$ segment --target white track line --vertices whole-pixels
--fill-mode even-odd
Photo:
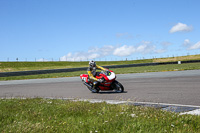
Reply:
[[[200,109],[197,109],[192,111],[180,113],[180,115],[190,114],[193,115],[200,115]]]
[[[200,110],[200,106],[187,105],[177,104],[161,103],[144,102],[139,102],[127,101],[111,100],[107,100],[93,99],[78,99],[73,101],[88,101],[92,103],[98,103],[105,102],[109,104],[123,104],[127,103],[136,104],[151,105],[157,105],[162,106],[160,105],[168,106],[183,107],[188,107],[199,108],[199,109],[191,110],[193,111],[183,112],[179,114],[182,115],[188,114],[195,115],[200,115]]]

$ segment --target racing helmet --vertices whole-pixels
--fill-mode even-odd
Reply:
[[[90,66],[95,67],[96,65],[95,61],[91,60],[89,63]]]

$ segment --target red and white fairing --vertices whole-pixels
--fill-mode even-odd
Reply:
[[[97,76],[96,77],[97,79],[101,79],[104,78],[105,80],[105,82],[101,83],[102,84],[98,87],[102,90],[109,90],[112,83],[115,81],[116,77],[115,73],[113,71],[109,70],[105,72],[103,71]],[[80,77],[84,82],[89,83],[93,83],[89,80],[89,76],[86,74],[81,74]]]

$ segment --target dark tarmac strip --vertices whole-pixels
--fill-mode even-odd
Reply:
[[[0,98],[21,97],[40,97],[63,98],[92,99],[113,100],[134,101],[135,105],[145,103],[143,106],[149,106],[147,102],[155,103],[163,106],[163,108],[178,112],[191,111],[189,110],[199,109],[200,103],[200,70],[191,70],[189,71],[185,71],[163,72],[145,73],[127,74],[121,74],[117,75],[117,80],[123,84],[125,89],[125,93],[101,92],[98,94],[91,93],[82,83],[79,77],[60,78],[52,79],[41,79],[27,80],[5,81],[0,81]],[[187,107],[189,109],[183,109],[183,107]],[[158,106],[152,104],[150,106]],[[168,104],[161,104],[166,103]],[[173,105],[166,105],[171,104]]]

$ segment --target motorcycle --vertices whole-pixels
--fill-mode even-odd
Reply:
[[[93,82],[89,79],[89,75],[85,74],[81,74],[80,77],[81,78],[84,85],[86,85],[89,90],[93,93],[98,93],[100,91],[112,91],[120,93],[124,92],[124,88],[123,85],[116,80],[116,76],[114,72],[110,70],[107,69],[106,71],[101,71],[96,77],[97,79],[101,79],[104,81],[98,85],[97,89],[93,89]]]

